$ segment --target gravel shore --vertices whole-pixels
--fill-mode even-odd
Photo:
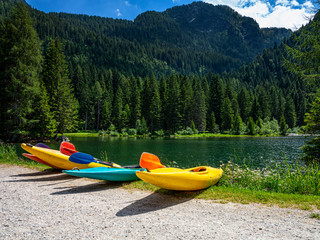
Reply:
[[[223,204],[205,200],[181,198],[137,190],[128,190],[121,188],[119,184],[108,182],[101,182],[69,176],[60,172],[47,171],[43,172],[15,166],[0,165],[0,239],[133,239],[291,239],[320,239],[320,220],[309,218],[310,212],[294,209],[285,209],[274,207],[268,207],[257,204],[244,205],[231,203]]]

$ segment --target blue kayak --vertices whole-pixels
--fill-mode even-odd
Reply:
[[[139,179],[136,174],[137,170],[138,171],[144,170],[140,168],[131,169],[127,168],[116,168],[100,167],[96,167],[94,168],[81,169],[69,170],[63,170],[62,172],[66,173],[73,176],[89,178],[102,180],[113,181],[132,181],[137,180]]]

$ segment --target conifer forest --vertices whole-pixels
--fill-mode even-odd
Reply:
[[[142,14],[132,21],[62,13],[45,13],[32,8],[23,1],[15,0],[0,0],[0,84],[1,88],[0,139],[14,141],[25,138],[51,138],[59,133],[96,130],[107,134],[144,135],[188,134],[203,133],[248,134],[284,134],[304,129],[306,113],[313,109],[317,91],[316,85],[304,80],[306,75],[318,76],[318,70],[305,70],[297,69],[298,62],[302,60],[296,58],[294,52],[303,49],[302,35],[312,32],[319,40],[318,29],[312,25],[319,23],[317,15],[309,24],[294,32],[288,29],[260,28],[254,20],[240,15],[229,7],[223,6],[214,6],[199,2],[172,8],[160,13],[151,11]],[[194,16],[195,21],[189,21],[190,16]],[[197,18],[197,14],[201,14],[202,18]]]

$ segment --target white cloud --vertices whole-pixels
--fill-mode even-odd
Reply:
[[[227,5],[231,7],[235,7],[237,6],[239,2],[243,2],[244,1],[236,0],[204,0],[204,2],[210,3],[214,5]]]
[[[307,18],[311,16],[311,10],[313,6],[312,2],[309,0],[301,0],[304,2],[300,3],[296,0],[277,0],[275,3],[271,4],[267,1],[259,0],[204,0],[204,2],[210,3],[214,5],[227,5],[234,9],[242,15],[254,18],[258,23],[262,27],[282,27],[289,28],[294,30],[300,27],[308,22]]]
[[[299,6],[299,3],[296,1],[294,0],[290,3],[294,6]]]
[[[246,7],[234,7],[235,10],[241,14],[245,16],[249,16],[257,20],[258,19],[263,18],[269,14],[270,14],[269,8],[268,5],[259,1],[253,5]]]
[[[123,16],[122,15],[119,8],[118,10],[117,8],[116,13],[116,15],[119,17]]]
[[[289,0],[277,0],[275,4],[276,5],[281,5],[286,6],[290,5]]]
[[[287,7],[283,6],[276,6],[271,13],[266,16],[256,20],[259,22],[260,27],[273,27],[271,26],[289,28],[295,30],[300,27],[304,24],[306,23],[306,18],[305,18],[307,14],[304,9],[288,9]]]
[[[310,8],[314,8],[314,6],[312,2],[310,1],[306,1],[303,5],[304,7],[312,9]]]

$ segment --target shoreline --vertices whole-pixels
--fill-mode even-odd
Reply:
[[[320,239],[320,220],[309,217],[309,211],[288,208],[270,207],[261,204],[217,203],[211,200],[196,199],[192,197],[183,197],[171,196],[155,192],[125,189],[116,183],[104,182],[73,177],[59,172],[40,172],[36,170],[16,166],[0,165],[0,181],[2,213],[0,217],[0,239],[94,239],[189,239],[216,239],[220,238],[253,239]]]
[[[63,136],[70,137],[99,137],[130,138],[174,138],[178,139],[183,138],[220,138],[218,137],[225,138],[233,138],[231,137],[238,138],[267,137],[307,137],[318,136],[320,135],[306,134],[300,134],[292,133],[285,135],[241,135],[223,134],[207,133],[188,135],[177,135],[179,134],[161,136],[149,135],[134,135],[130,136],[130,135],[123,136],[120,134],[119,136],[105,135],[101,135],[100,136],[98,132],[92,133],[85,133],[79,132],[81,133],[66,133],[62,134]]]

